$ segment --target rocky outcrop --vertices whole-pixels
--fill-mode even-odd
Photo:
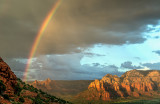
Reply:
[[[46,90],[51,90],[52,89],[51,84],[51,80],[52,79],[48,78],[47,79],[43,81],[39,81],[35,80],[31,85],[32,85],[37,88],[39,87],[43,87],[42,86],[46,88]]]
[[[125,73],[120,77],[119,77],[115,75],[108,74],[106,75],[100,80],[97,79],[89,85],[88,90],[89,91],[85,91],[85,95],[84,93],[82,93],[78,96],[82,96],[81,95],[86,98],[91,100],[96,99],[107,100],[114,99],[120,97],[122,98],[130,96],[138,97],[144,95],[151,96],[157,94],[158,90],[160,90],[160,71],[154,70],[146,71],[132,70]],[[90,91],[92,88],[92,92]],[[91,97],[92,96],[94,97]]]
[[[5,63],[1,57],[0,58],[0,79],[5,85],[6,87],[7,85],[5,93],[9,95],[9,96],[13,96],[15,91],[15,89],[14,89],[17,84],[17,79],[16,75],[12,72],[9,66]]]

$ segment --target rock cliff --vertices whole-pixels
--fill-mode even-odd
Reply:
[[[81,93],[78,96],[84,97],[88,99],[89,100],[96,100],[94,99],[101,100],[109,100],[117,98],[124,98],[129,96],[134,97],[138,97],[144,95],[151,96],[156,95],[160,95],[160,93],[158,93],[160,89],[160,71],[156,70],[143,71],[137,70],[132,70],[125,73],[120,77],[116,76],[118,75],[113,75],[109,74],[105,75],[101,80],[97,80],[97,79],[89,85],[88,90]]]

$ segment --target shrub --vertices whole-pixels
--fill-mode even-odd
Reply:
[[[32,85],[26,84],[23,86],[23,89],[29,90],[29,91],[38,93],[38,89],[33,87]]]
[[[39,90],[41,94],[45,94],[45,92],[43,92],[40,88]]]
[[[21,104],[23,103],[17,102],[12,102],[12,104]]]
[[[21,91],[22,91],[22,89],[19,84],[19,82],[15,87],[15,94],[19,96]]]
[[[19,101],[23,103],[24,102],[25,102],[24,98],[22,96],[21,98],[20,96]]]
[[[6,86],[4,85],[2,80],[0,80],[0,94],[1,94],[6,90]]]
[[[16,79],[20,82],[21,82],[23,81],[19,78]]]
[[[10,100],[8,99],[10,99],[8,95],[7,94],[3,94],[5,95],[2,95],[4,99]]]
[[[56,100],[56,97],[52,96],[50,97],[52,98],[50,98],[52,102]]]
[[[14,101],[14,99],[10,98],[10,101]]]
[[[26,84],[25,86],[24,84],[23,89],[27,90]]]
[[[39,98],[35,98],[34,100],[34,104],[43,104],[43,101]]]

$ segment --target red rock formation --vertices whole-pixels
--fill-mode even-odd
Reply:
[[[95,88],[99,91],[102,90],[106,90],[104,88],[104,84],[102,80],[100,82],[97,78],[95,81],[90,84],[88,88],[94,87]]]
[[[51,84],[51,80],[52,79],[48,78],[47,79],[43,81],[39,81],[35,80],[31,85],[32,85],[37,88],[39,87],[37,86],[44,86],[47,90],[51,90],[52,88],[50,84]]]
[[[160,88],[160,72],[155,70],[156,71],[148,72],[150,73],[146,76],[149,78],[153,81],[156,82],[158,87]]]
[[[97,80],[97,79],[89,85],[88,89],[95,89],[96,91],[97,96],[93,93],[92,94],[97,97],[96,98],[97,99],[108,100],[119,97],[124,97],[131,96],[138,97],[142,95],[151,95],[150,92],[156,92],[159,88],[160,90],[160,72],[158,71],[152,70],[147,72],[143,71],[136,70],[132,70],[125,73],[119,78],[118,76],[114,75],[112,75],[108,74],[104,76],[101,80]],[[90,97],[89,99],[91,100],[92,98]],[[85,96],[86,98],[88,97],[86,96]],[[99,99],[98,97],[99,95]],[[87,94],[87,91],[86,92]]]
[[[5,93],[9,95],[9,96],[13,96],[15,91],[14,87],[17,85],[17,79],[16,75],[12,72],[10,68],[2,59],[1,57],[0,60],[0,80],[2,80],[5,85],[6,87],[7,85]]]

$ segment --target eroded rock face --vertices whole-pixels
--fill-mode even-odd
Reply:
[[[149,78],[153,81],[156,82],[158,88],[160,88],[160,72],[158,71],[152,71],[154,72],[150,72],[147,76]]]
[[[96,93],[89,94],[96,97],[96,99],[108,100],[120,97],[124,97],[131,96],[138,97],[142,95],[152,96],[152,93],[157,94],[156,92],[160,89],[160,71],[152,70],[148,71],[148,72],[136,70],[132,70],[125,73],[119,78],[118,76],[109,74],[105,75],[101,80],[97,80],[97,79],[89,85],[88,89],[95,89],[95,90]],[[92,98],[93,97],[89,97],[90,100],[92,100]],[[86,96],[85,96],[86,98],[88,97]],[[93,98],[94,100],[95,98],[95,97]]]
[[[16,75],[12,72],[9,66],[5,63],[1,57],[0,58],[0,80],[2,80],[5,85],[6,87],[7,85],[5,93],[9,95],[9,96],[13,96],[15,91],[14,87],[17,85],[17,79]]]

